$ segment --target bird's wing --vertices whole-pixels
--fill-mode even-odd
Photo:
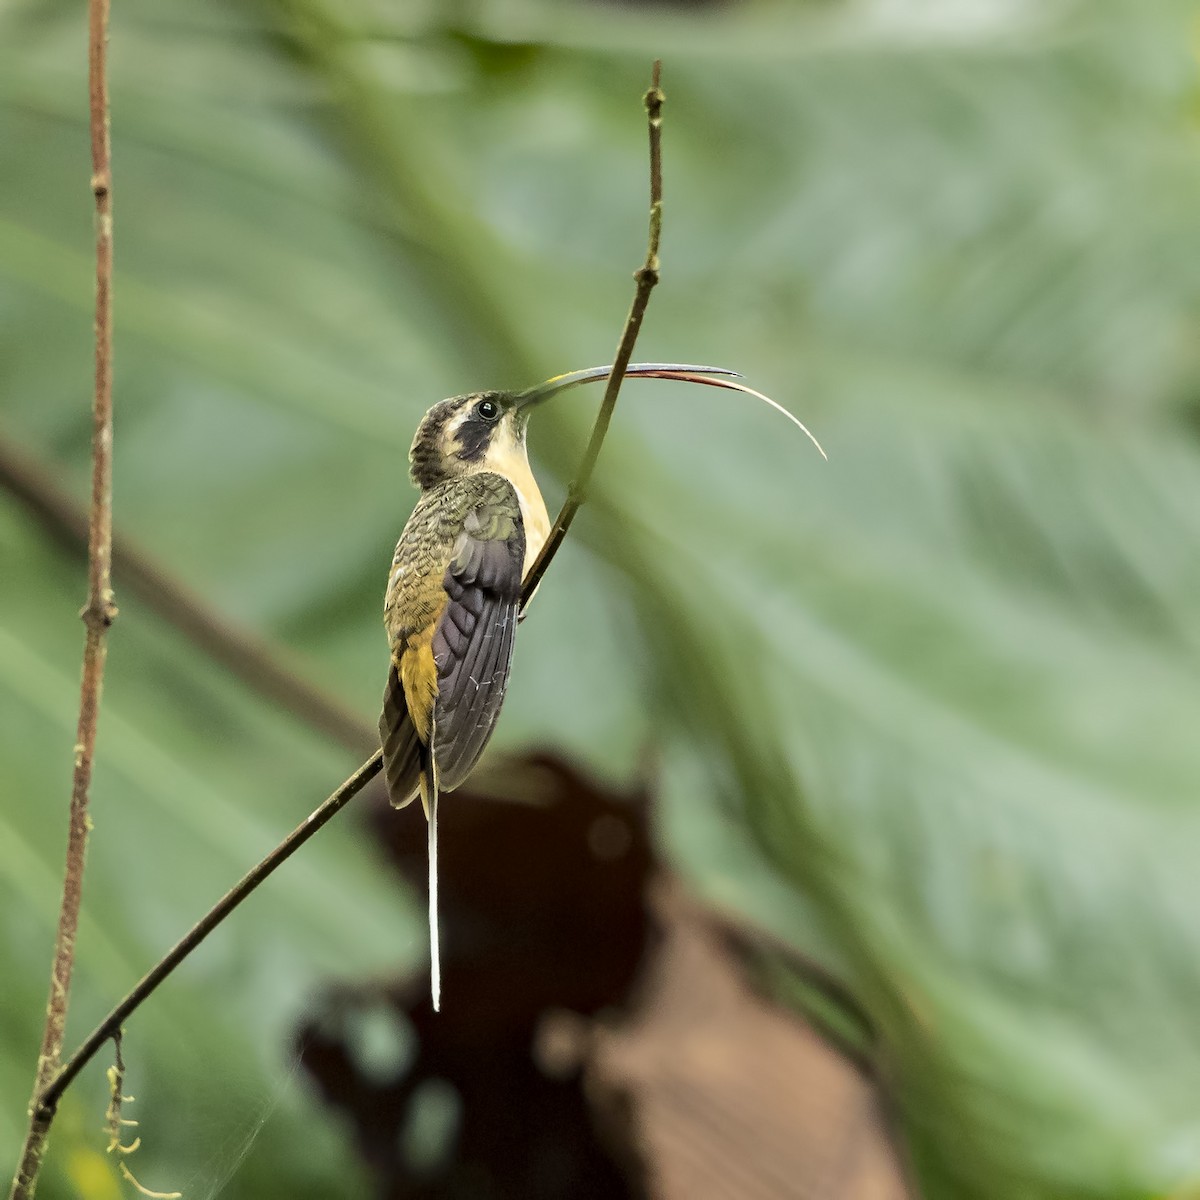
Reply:
[[[441,789],[452,790],[469,776],[490,737],[502,705],[510,669],[521,588],[525,541],[518,499],[512,485],[499,476],[489,476],[494,481],[485,497],[468,512],[444,579],[448,602],[433,634],[432,649],[438,675],[435,752]]]
[[[465,780],[485,747],[501,707],[510,666],[524,555],[524,536],[518,499],[512,485],[500,475],[484,473],[452,481],[422,498],[397,546],[385,612],[393,656],[380,724],[386,778],[393,805],[404,806],[418,794],[423,755],[436,721],[435,754],[441,790],[452,790]]]

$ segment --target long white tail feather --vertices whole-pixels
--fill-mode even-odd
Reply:
[[[440,1011],[441,974],[440,965],[440,946],[438,908],[438,858],[437,835],[437,809],[438,793],[435,779],[429,802],[428,824],[429,924],[431,963],[431,987],[432,1005],[435,1012]]]
[[[422,751],[420,790],[428,827],[428,913],[431,965],[431,994],[433,1011],[440,1011],[441,978],[438,903],[438,875],[437,812],[439,784],[435,750],[437,736],[435,719],[431,723],[428,742]]]

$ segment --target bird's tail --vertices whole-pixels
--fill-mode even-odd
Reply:
[[[419,792],[422,745],[408,711],[407,701],[397,667],[393,661],[390,667],[379,728],[383,753],[384,771],[391,803],[395,807],[403,807],[412,801]]]
[[[436,725],[435,721],[428,744],[422,748],[420,792],[428,823],[428,910],[431,963],[431,989],[432,1005],[435,1012],[440,1010],[441,971],[440,966],[440,945],[438,911],[438,866],[437,831],[438,775],[434,751]]]

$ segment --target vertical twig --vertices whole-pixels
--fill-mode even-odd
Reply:
[[[654,60],[651,85],[643,98],[648,120],[650,168],[650,201],[648,242],[645,262],[635,273],[636,290],[617,349],[601,406],[576,478],[569,487],[567,499],[558,515],[543,547],[524,581],[521,602],[522,611],[534,593],[565,537],[575,516],[585,499],[593,471],[606,435],[624,377],[634,349],[651,293],[659,278],[659,249],[662,219],[661,113],[665,98],[660,86],[662,61]]]
[[[92,172],[91,182],[96,215],[95,359],[92,450],[93,470],[89,525],[88,601],[82,612],[86,633],[63,890],[46,1016],[26,1139],[10,1193],[11,1200],[33,1200],[54,1111],[40,1099],[59,1071],[66,1023],[89,829],[88,804],[106,653],[106,634],[116,615],[111,586],[112,323],[111,318],[112,233],[109,113],[106,60],[109,0],[89,0],[89,101]]]

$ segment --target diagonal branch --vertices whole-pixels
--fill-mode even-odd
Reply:
[[[48,1126],[61,1095],[108,1039],[117,1036],[123,1024],[190,953],[240,905],[263,882],[340,811],[381,770],[382,756],[378,750],[287,838],[242,878],[135,986],[85,1040],[52,1082],[35,1096],[35,1118]],[[577,480],[556,520],[552,532],[523,589],[523,605],[546,570],[583,500],[608,427],[626,368],[631,358],[651,292],[658,280],[658,251],[661,227],[661,109],[664,97],[659,87],[661,64],[655,61],[651,88],[645,98],[650,130],[651,198],[649,243],[645,263],[636,273],[637,287],[618,348],[614,368]]]
[[[602,403],[577,476],[568,489],[568,495],[540,552],[523,583],[521,602],[522,613],[564,540],[576,514],[584,501],[599,454],[608,430],[622,383],[634,349],[651,293],[659,278],[659,253],[662,219],[661,113],[665,97],[660,87],[661,60],[654,60],[651,86],[643,98],[648,120],[650,166],[650,200],[648,246],[644,264],[635,272],[636,290],[615,356]]]
[[[49,1118],[64,1091],[108,1039],[118,1036],[125,1021],[242,901],[330,820],[379,773],[382,765],[382,751],[377,751],[276,848],[253,868],[161,959],[147,973],[92,1032],[75,1052],[60,1073],[38,1098],[39,1110]]]
[[[86,631],[64,881],[47,1010],[26,1139],[11,1189],[11,1200],[32,1200],[44,1156],[51,1120],[39,1098],[59,1072],[67,1016],[90,822],[88,812],[90,787],[106,657],[106,634],[116,615],[111,586],[112,406],[112,214],[107,51],[109,0],[89,0],[89,103],[92,168],[91,184],[96,215],[95,355],[92,452],[93,470],[88,535],[88,601],[82,613]]]

